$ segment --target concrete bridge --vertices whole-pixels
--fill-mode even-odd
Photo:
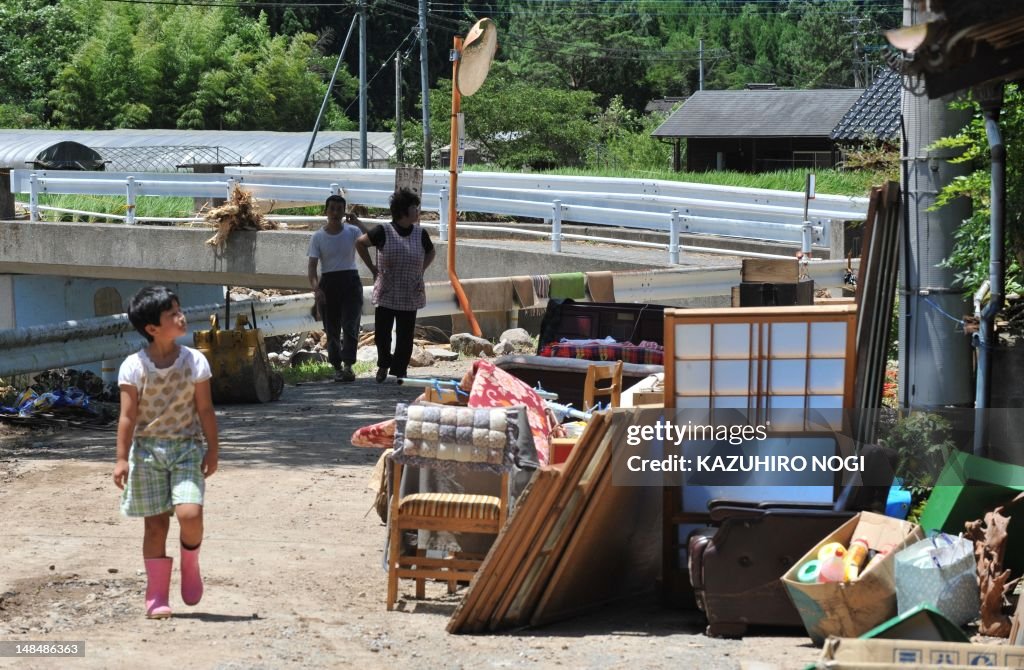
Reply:
[[[234,231],[221,252],[204,242],[213,234],[212,228],[114,224],[0,221],[0,274],[23,274],[290,289],[308,289],[306,256],[311,231]],[[505,239],[462,240],[458,242],[457,270],[461,279],[603,270],[619,271],[673,267],[737,266],[738,257],[696,253],[682,253],[680,265],[670,266],[664,250],[604,245],[590,242],[563,242],[562,253],[553,253],[548,242]],[[447,281],[445,249],[434,237],[439,252],[425,279],[429,281]],[[371,281],[368,272],[361,266],[365,282]]]

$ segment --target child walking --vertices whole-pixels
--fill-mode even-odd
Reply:
[[[121,509],[127,517],[144,517],[143,554],[147,576],[146,618],[170,617],[169,594],[173,558],[166,556],[166,541],[172,512],[179,520],[181,548],[180,563],[182,600],[188,605],[196,605],[204,594],[198,559],[203,536],[203,510],[205,479],[215,473],[218,463],[218,435],[210,388],[211,368],[201,352],[174,342],[186,333],[187,323],[176,294],[164,286],[142,288],[131,300],[128,313],[131,323],[147,340],[149,345],[124,360],[118,376],[121,406],[117,437],[117,459],[113,474],[114,483],[122,490]]]

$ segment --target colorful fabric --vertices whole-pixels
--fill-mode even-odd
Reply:
[[[549,413],[545,403],[527,384],[509,373],[495,366],[493,362],[485,360],[477,360],[461,383],[462,388],[470,387],[470,396],[467,404],[471,407],[485,407],[525,405],[530,429],[532,434],[539,464],[543,465],[547,463],[553,425],[558,425],[549,418]]]
[[[395,419],[389,419],[384,421],[357,429],[353,434],[351,438],[351,444],[356,447],[389,449],[393,446],[396,422]]]
[[[478,408],[453,406],[411,405],[401,403],[396,406],[396,424],[393,459],[398,462],[435,468],[450,473],[461,468],[497,472],[507,472],[512,468],[514,448],[519,437],[518,418],[522,408],[496,407]]]
[[[205,481],[202,472],[203,448],[192,439],[161,439],[136,437],[129,454],[129,470],[128,481],[121,498],[121,512],[130,517],[154,516],[172,511],[175,505],[190,503],[202,505],[204,501]]]
[[[556,299],[561,298],[582,299],[586,297],[586,277],[584,273],[580,272],[578,273],[569,273],[553,274],[549,275],[550,279],[550,283],[549,298]]]
[[[606,344],[590,343],[592,344],[550,343],[543,346],[538,354],[543,357],[562,358],[572,358],[595,361],[623,361],[627,363],[659,365],[663,365],[663,348],[655,348],[646,343],[639,345],[628,343]]]

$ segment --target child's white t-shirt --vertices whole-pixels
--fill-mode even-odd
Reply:
[[[135,436],[157,438],[201,438],[202,434],[194,402],[195,385],[212,377],[210,365],[204,355],[195,349],[181,345],[177,359],[168,368],[157,368],[143,349],[127,357],[120,368],[117,384],[133,386],[138,389],[139,397]]]

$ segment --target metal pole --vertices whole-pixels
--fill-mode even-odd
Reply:
[[[450,190],[448,212],[449,238],[447,242],[447,269],[450,282],[468,322],[472,334],[479,337],[482,333],[471,307],[469,300],[462,287],[456,272],[457,204],[458,161],[460,151],[459,140],[460,135],[459,120],[461,105],[461,94],[458,87],[458,73],[464,39],[460,36],[455,36],[453,42],[454,47],[451,53],[453,67],[452,80],[452,96],[449,162],[449,186]]]
[[[699,90],[704,90],[704,42],[702,38],[699,42]]]
[[[671,210],[670,225],[670,231],[668,248],[669,254],[669,259],[671,264],[679,264],[679,237],[681,230],[681,226],[680,215],[678,209]]]
[[[30,176],[30,221],[40,221],[39,210],[39,189],[38,178],[36,174],[32,173]]]
[[[358,17],[354,17],[351,23],[339,55],[320,109],[316,120],[310,142],[303,160],[302,167],[306,167],[314,145],[316,137],[332,91],[341,64],[348,45],[356,24]]]
[[[427,28],[426,18],[427,10],[427,0],[419,0],[419,26],[421,85],[422,119],[423,131],[424,169],[432,169],[432,154],[430,122],[429,86]]]
[[[976,90],[975,95],[981,102],[991,157],[990,210],[990,244],[989,281],[990,287],[989,302],[982,310],[976,341],[978,352],[975,410],[975,427],[973,451],[976,456],[986,457],[988,453],[988,430],[991,419],[984,410],[991,408],[992,374],[994,349],[997,343],[994,328],[996,317],[1003,307],[1005,288],[1005,247],[1004,240],[1006,189],[1006,147],[999,128],[999,118],[1003,94],[1001,82],[994,89],[997,94],[988,93],[991,99],[984,99]]]
[[[359,63],[359,121],[360,143],[360,167],[365,170],[368,166],[367,145],[367,21],[365,0],[359,0],[359,15],[360,21],[359,32],[360,40]]]
[[[404,159],[402,123],[402,93],[401,54],[396,53],[395,58],[395,133],[396,159],[399,164],[404,164]]]
[[[561,253],[562,232],[561,229],[562,218],[561,213],[561,201],[556,199],[552,204],[553,209],[552,224],[552,249],[554,253]]]
[[[226,188],[227,193],[226,198],[230,200],[233,192],[236,185],[236,180],[233,178],[228,178]]]
[[[126,223],[133,226],[136,222],[136,188],[134,176],[128,176],[126,180],[127,195],[126,216]]]
[[[441,242],[447,242],[448,238],[448,190],[442,187],[439,191],[439,237]]]

